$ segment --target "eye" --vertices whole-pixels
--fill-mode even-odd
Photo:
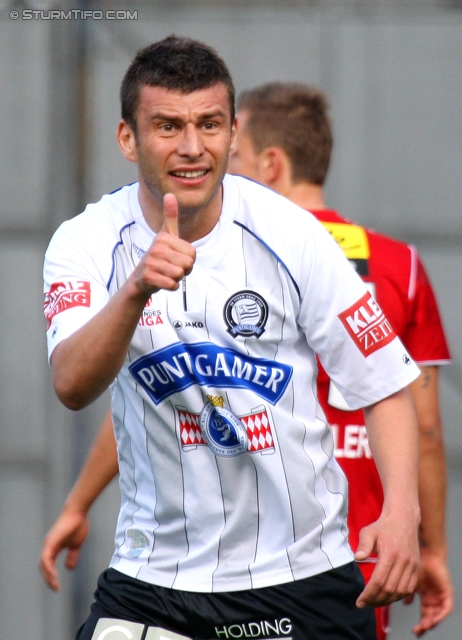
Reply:
[[[170,133],[168,132],[173,132],[175,129],[174,125],[170,123],[165,123],[161,125],[160,124],[160,129],[165,132]]]
[[[204,122],[203,128],[206,130],[212,130],[217,128],[217,123],[213,122],[206,122],[205,124]]]

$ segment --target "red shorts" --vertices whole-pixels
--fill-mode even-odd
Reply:
[[[387,635],[390,631],[389,623],[391,606],[390,605],[383,607],[379,607],[375,609],[377,636],[377,640],[386,640]],[[367,584],[375,567],[375,563],[367,562],[363,563],[358,563],[358,567],[359,567],[366,583]]]

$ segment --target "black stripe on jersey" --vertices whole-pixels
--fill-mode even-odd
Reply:
[[[289,276],[293,284],[299,298],[301,298],[300,291],[298,286],[295,280],[291,274],[286,264],[282,260],[263,240],[247,227],[238,221],[235,220],[232,222],[246,231],[250,234],[264,246],[275,258],[283,267]]]
[[[186,276],[182,278],[181,284],[182,282],[182,288],[183,306],[183,310],[185,311],[189,310],[187,308],[187,302],[186,283]]]
[[[186,513],[185,502],[186,496],[185,479],[181,447],[181,436],[177,433],[176,426],[176,421],[175,410],[173,402],[169,399],[168,403],[172,413],[172,419],[175,426],[175,434],[177,437],[177,444],[178,458],[181,476],[182,492],[182,500],[183,522],[184,536],[186,544],[186,552],[183,558],[178,557],[175,574],[172,584],[172,588],[175,588],[175,583],[178,577],[180,563],[189,556],[190,544],[188,534],[187,518]]]

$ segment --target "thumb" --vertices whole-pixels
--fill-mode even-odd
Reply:
[[[373,531],[370,527],[364,527],[360,532],[359,539],[359,543],[356,551],[354,556],[356,561],[361,561],[369,558],[375,547],[375,537]]]
[[[163,222],[161,230],[172,235],[179,236],[178,225],[178,205],[176,197],[172,193],[168,193],[164,195],[163,202]]]

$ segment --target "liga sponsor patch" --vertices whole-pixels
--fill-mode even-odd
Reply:
[[[49,291],[45,293],[44,308],[44,315],[48,322],[47,329],[50,327],[52,320],[56,315],[70,308],[80,306],[89,307],[91,295],[90,282],[81,280],[69,280],[67,281],[53,283]]]
[[[369,292],[368,292],[353,305],[338,315],[340,320],[355,344],[361,352],[364,357],[367,357],[379,349],[393,341],[396,335],[388,320],[379,306]]]

